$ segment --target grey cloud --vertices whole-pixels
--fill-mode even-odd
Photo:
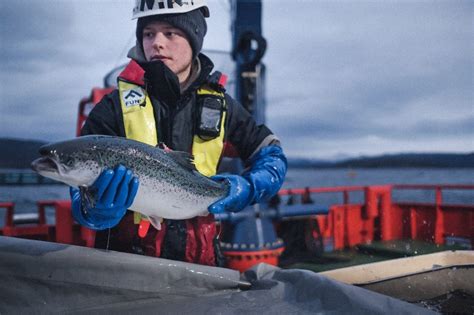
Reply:
[[[2,44],[0,51],[0,56],[3,62],[0,66],[0,70],[8,72],[12,71],[21,72],[44,71],[47,66],[43,67],[45,64],[49,65],[55,62],[55,59],[61,56],[63,46],[70,38],[69,34],[72,20],[72,6],[68,2],[58,1],[45,1],[7,0],[3,5],[0,11],[0,31]]]
[[[104,28],[102,13],[107,12],[112,18],[118,7],[123,8],[124,4],[108,2],[70,1],[8,0],[3,2],[0,19],[0,32],[1,36],[0,55],[2,62],[0,66],[0,92],[2,101],[0,105],[0,135],[4,136],[50,140],[58,140],[74,136],[77,113],[77,105],[82,97],[89,95],[91,88],[100,85],[102,78],[111,68],[125,42],[119,42],[112,36],[108,37],[117,47],[113,53],[113,62],[110,56],[112,49],[101,46],[105,37],[97,31]],[[103,9],[113,4],[112,10],[107,11]],[[112,28],[117,25],[109,23]]]
[[[342,112],[340,114],[322,117],[317,115],[317,113],[308,113],[304,116],[294,117],[284,123],[271,120],[270,121],[280,133],[290,135],[296,139],[306,135],[334,140],[350,138],[358,138],[373,135],[378,135],[385,138],[398,139],[410,141],[413,135],[419,135],[426,138],[440,138],[454,136],[474,138],[474,116],[466,117],[455,119],[427,119],[419,116],[415,124],[406,124],[402,121],[397,120],[392,124],[387,124],[382,121],[372,120],[360,115]]]
[[[269,49],[265,61],[269,69],[268,83],[269,103],[269,122],[275,132],[283,134],[282,138],[291,139],[288,145],[296,147],[295,139],[317,139],[319,145],[326,139],[337,145],[347,139],[354,139],[354,147],[363,147],[363,139],[390,139],[397,142],[420,140],[420,149],[455,136],[468,141],[468,137],[472,137],[472,130],[469,126],[473,112],[473,53],[472,14],[474,3],[469,1],[434,2],[322,2],[300,1],[297,6],[297,19],[282,2],[273,6],[268,5],[267,15],[280,22],[275,24],[268,20],[265,29],[269,42]],[[386,147],[380,143],[379,151]]]
[[[426,120],[421,119],[416,126],[410,131],[415,134],[419,134],[423,136],[431,136],[435,137],[440,136],[465,136],[471,138],[474,146],[474,115],[462,118],[457,120],[445,120],[441,119],[433,120],[434,119]]]

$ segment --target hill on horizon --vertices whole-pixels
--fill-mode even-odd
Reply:
[[[0,168],[10,168],[21,169],[30,168],[30,165],[33,160],[40,156],[38,151],[40,147],[46,143],[45,141],[34,140],[18,139],[4,138],[0,138],[0,147],[2,148],[0,156]]]
[[[401,168],[414,167],[437,168],[474,168],[474,152],[470,153],[409,153],[383,154],[369,157],[364,156],[353,158],[348,158],[336,161],[317,159],[288,158],[289,167],[300,168],[388,168]]]

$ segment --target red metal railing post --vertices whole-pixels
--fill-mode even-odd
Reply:
[[[329,211],[329,215],[332,227],[334,249],[342,249],[346,246],[347,238],[346,234],[347,234],[346,230],[345,219],[345,212],[343,207],[337,206],[332,206]]]
[[[439,185],[435,189],[435,198],[436,216],[435,231],[434,240],[436,244],[444,244],[444,236],[445,232],[444,225],[445,227],[444,220],[444,213],[442,209],[442,189]]]
[[[68,201],[57,201],[54,203],[55,207],[56,217],[56,242],[60,243],[69,244],[73,244],[73,220],[71,212],[71,202],[67,200]]]
[[[380,209],[379,216],[380,214],[380,229],[381,234],[380,236],[382,240],[392,240],[397,238],[397,234],[396,229],[400,229],[400,226],[397,226],[395,222],[393,222],[394,218],[396,215],[392,208],[392,186],[384,186],[380,197],[381,198]],[[396,217],[400,220],[399,216]]]
[[[95,231],[82,226],[81,227],[81,236],[82,238],[85,242],[85,246],[90,248],[94,247],[95,243],[95,239],[96,233]]]
[[[14,204],[10,202],[6,202],[8,203],[2,203],[2,207],[5,207],[7,210],[6,215],[5,226],[12,227],[13,227],[14,223],[13,217],[14,215]]]
[[[392,186],[388,185],[381,186],[368,186],[365,190],[365,210],[363,214],[366,220],[378,217],[380,218],[380,224],[381,240],[391,240],[395,239],[397,235],[396,230],[398,227],[396,217],[392,210],[392,200],[391,198]],[[373,238],[373,235],[369,236]]]
[[[14,203],[12,202],[1,202],[0,204],[0,208],[4,208],[6,209],[5,220],[5,225],[3,229],[3,235],[7,236],[11,236],[14,225],[13,217],[14,213]]]
[[[52,201],[45,201],[39,200],[41,201],[37,201],[38,213],[38,221],[39,225],[45,225],[46,223],[46,221],[45,210],[47,206],[54,206],[54,202]]]
[[[362,213],[363,218],[366,219],[375,217],[379,216],[379,198],[383,196],[385,193],[385,186],[369,186],[365,188],[365,205],[364,210]]]
[[[344,219],[343,223],[344,233],[343,241],[344,247],[345,247],[349,246],[350,242],[349,232],[349,228],[348,223],[349,225],[350,219],[348,205],[349,195],[348,191],[344,188],[343,195],[343,203],[344,201],[343,208]]]
[[[375,195],[371,189],[370,185],[369,187],[365,187],[364,192],[365,198],[365,202],[364,206],[362,210],[362,216],[363,218],[368,217],[368,213],[373,211],[372,209],[375,205]]]

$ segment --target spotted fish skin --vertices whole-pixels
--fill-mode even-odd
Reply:
[[[194,168],[191,155],[184,152],[168,151],[126,138],[98,135],[89,135],[70,140],[48,144],[39,148],[42,157],[32,162],[32,168],[42,175],[62,182],[74,187],[91,186],[104,169],[113,169],[120,164],[131,170],[138,179],[140,183],[138,192],[130,209],[141,213],[153,219],[165,218],[170,219],[185,219],[208,214],[207,207],[211,204],[227,195],[229,189],[226,183],[213,181],[197,172]]]

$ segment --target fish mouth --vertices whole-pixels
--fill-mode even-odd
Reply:
[[[42,157],[35,160],[31,163],[31,168],[35,171],[39,173],[44,172],[55,173],[59,173],[59,166],[57,162],[53,159],[49,157]]]

